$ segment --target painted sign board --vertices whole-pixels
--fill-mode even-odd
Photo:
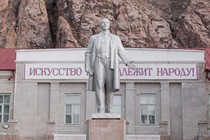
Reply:
[[[197,65],[195,64],[136,64],[136,68],[129,68],[122,64],[119,69],[120,79],[197,79],[198,75],[197,69]],[[88,76],[84,69],[84,64],[54,63],[39,63],[35,64],[24,64],[24,79],[88,79]]]

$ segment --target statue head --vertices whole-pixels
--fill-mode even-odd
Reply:
[[[100,26],[101,30],[106,31],[104,30],[109,30],[110,26],[110,22],[109,19],[105,18],[103,18],[102,20],[101,18],[99,25],[100,23]]]

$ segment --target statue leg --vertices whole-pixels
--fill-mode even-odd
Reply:
[[[111,113],[112,112],[113,100],[114,96],[114,92],[108,92],[110,93],[106,93],[106,97],[104,98],[106,98],[105,103],[105,112],[107,113]]]
[[[110,113],[112,112],[113,100],[114,96],[114,92],[112,92],[113,82],[113,69],[112,71],[109,67],[109,63],[106,68],[106,73],[105,86],[106,84],[105,89],[105,111],[106,113]]]
[[[102,63],[101,62],[100,58],[97,58],[96,60],[94,73],[95,87],[95,93],[96,97],[97,109],[98,113],[104,113],[105,111],[105,90],[104,86],[105,82],[105,75],[104,64]]]

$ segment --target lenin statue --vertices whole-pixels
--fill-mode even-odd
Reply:
[[[94,91],[96,96],[97,109],[98,113],[111,113],[113,101],[114,93],[115,92],[119,91],[120,87],[119,74],[119,57],[121,58],[125,65],[131,68],[135,68],[133,61],[129,61],[127,57],[123,46],[119,37],[119,36],[110,33],[109,29],[110,25],[110,21],[108,19],[104,18],[98,23],[100,24],[101,32],[97,34],[91,36],[89,41],[85,55],[85,71],[89,74],[88,89],[90,91]]]

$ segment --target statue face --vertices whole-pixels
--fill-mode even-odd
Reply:
[[[107,19],[105,18],[100,21],[100,26],[102,30],[108,30],[110,26],[110,21]]]

